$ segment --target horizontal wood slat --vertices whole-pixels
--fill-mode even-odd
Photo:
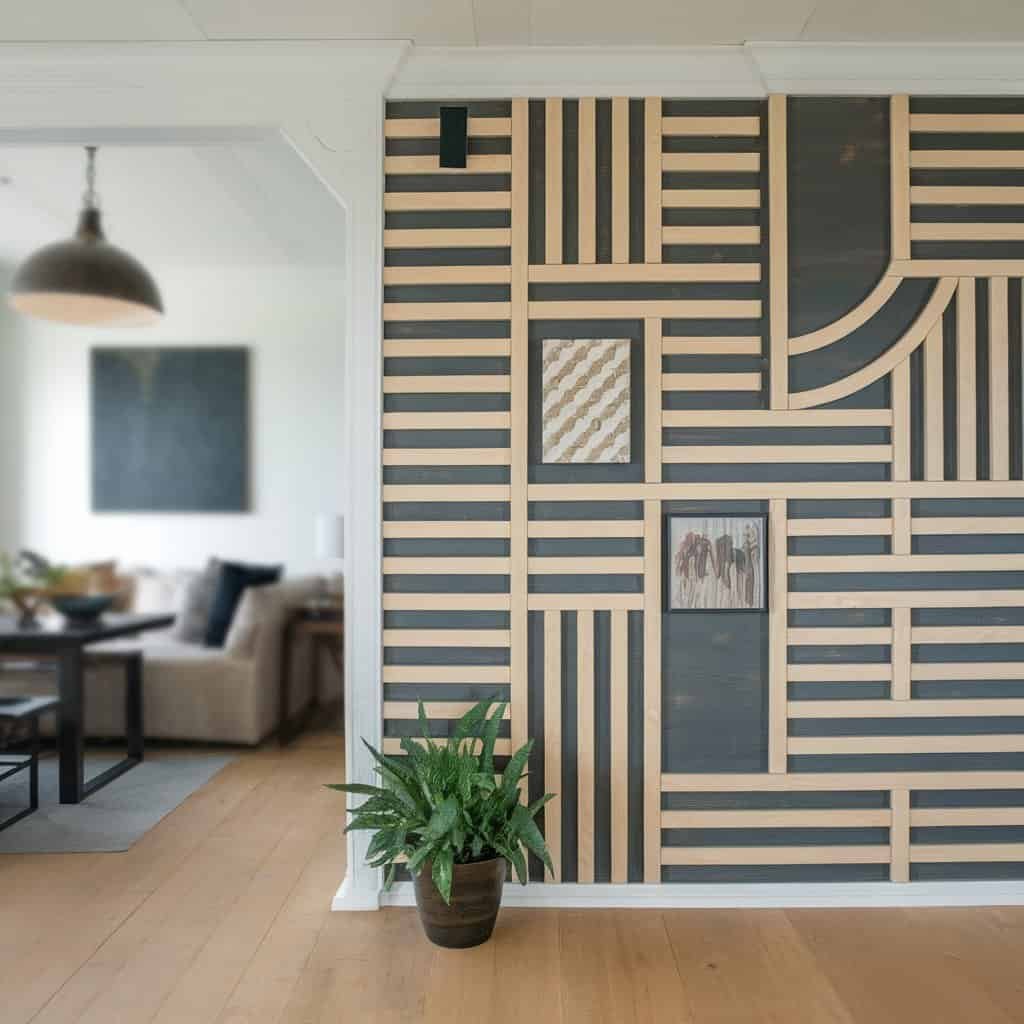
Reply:
[[[412,118],[390,118],[385,119],[384,137],[390,139],[425,138],[440,137],[440,117]],[[468,117],[467,122],[467,133],[469,137],[508,137],[512,135],[511,118]]]
[[[698,446],[681,445],[663,447],[663,462],[704,464],[727,463],[755,464],[761,463],[888,463],[892,461],[892,447],[888,445],[716,445]]]

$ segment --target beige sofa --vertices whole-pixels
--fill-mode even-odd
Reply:
[[[277,584],[251,588],[244,593],[223,648],[209,648],[175,639],[171,629],[91,647],[97,652],[142,648],[144,656],[144,720],[146,738],[256,745],[278,728],[283,625],[291,610],[326,591],[326,579],[312,576],[286,579]],[[85,713],[87,735],[95,737],[118,737],[124,733],[123,682],[117,665],[99,664],[87,670]],[[175,611],[191,573],[145,574],[135,574],[133,612]],[[0,693],[51,693],[55,682],[47,672],[0,671]],[[309,698],[309,647],[296,644],[292,669],[292,713],[301,709]],[[327,660],[321,670],[321,701],[340,699],[341,679]]]

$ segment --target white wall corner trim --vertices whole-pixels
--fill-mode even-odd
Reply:
[[[941,906],[1024,906],[1024,881],[943,881],[902,883],[712,884],[530,884],[524,887],[514,883],[505,884],[502,904],[507,907],[548,908],[626,908],[649,909],[744,908],[823,908]],[[414,906],[415,902],[412,882],[399,882],[381,897],[382,906]]]

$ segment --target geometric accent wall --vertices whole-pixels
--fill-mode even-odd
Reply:
[[[765,101],[592,98],[469,102],[469,159],[464,171],[438,167],[438,103],[399,100],[386,106],[383,491],[384,749],[417,730],[416,701],[423,698],[438,736],[479,697],[509,700],[500,754],[535,736],[530,790],[559,793],[542,818],[559,882],[840,881],[1024,877],[1024,461],[1022,437],[1022,285],[1024,274],[1024,101],[1018,98],[771,98]],[[630,352],[628,462],[544,462],[542,350],[545,339],[626,339]],[[666,515],[767,516],[768,611],[666,611]]]

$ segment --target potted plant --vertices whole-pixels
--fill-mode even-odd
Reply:
[[[384,755],[364,740],[374,759],[383,785],[344,784],[328,787],[368,798],[358,807],[348,809],[352,817],[346,829],[374,831],[367,853],[368,864],[386,869],[385,890],[392,885],[397,865],[403,858],[413,876],[419,918],[429,939],[439,946],[467,949],[489,939],[498,913],[508,863],[522,884],[527,882],[527,852],[535,853],[551,871],[551,859],[534,818],[554,794],[546,794],[529,806],[522,802],[520,788],[533,743],[529,741],[514,753],[499,778],[494,771],[494,746],[507,704],[498,704],[489,716],[493,701],[480,701],[460,719],[449,739],[438,741],[431,737],[423,702],[418,705],[423,740],[406,736],[400,743],[406,757]]]

